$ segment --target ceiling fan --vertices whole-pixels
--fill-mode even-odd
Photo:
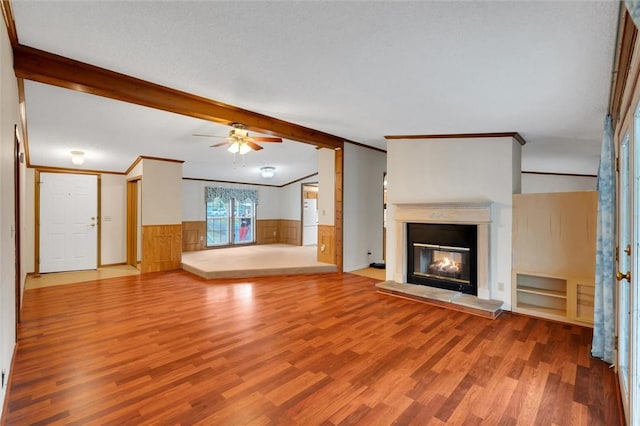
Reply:
[[[212,145],[210,147],[218,147],[228,145],[228,151],[232,153],[238,153],[242,155],[252,150],[256,151],[264,148],[255,142],[275,142],[279,143],[283,140],[278,137],[256,137],[250,136],[244,125],[239,123],[232,123],[233,128],[229,132],[228,136],[219,136],[203,134],[194,134],[193,136],[211,137],[218,138],[226,138],[227,141]]]

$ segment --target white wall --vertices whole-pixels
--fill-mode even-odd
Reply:
[[[16,298],[15,285],[15,242],[14,238],[15,226],[14,199],[14,141],[15,135],[14,126],[19,123],[19,104],[16,78],[13,69],[13,60],[11,47],[6,30],[0,30],[0,96],[1,100],[0,109],[0,179],[2,183],[0,193],[0,371],[5,372],[5,383],[0,388],[0,401],[4,401],[6,395],[7,381],[15,344],[15,302]],[[0,407],[0,416],[3,408],[3,403]]]
[[[281,188],[276,187],[242,184],[235,184],[186,179],[182,181],[183,194],[182,201],[182,207],[183,221],[205,221],[205,187],[212,187],[236,188],[258,190],[258,197],[259,203],[257,207],[257,214],[256,218],[259,220],[268,219],[280,219],[282,209],[290,206],[283,206],[280,192]],[[301,219],[298,215],[297,220]]]
[[[565,175],[543,174],[537,174],[522,172],[522,193],[538,193],[561,192],[592,191],[596,190],[596,184],[597,178],[592,176],[579,176]]]
[[[100,265],[107,265],[126,262],[126,197],[127,179],[125,175],[105,174],[101,174],[101,252]]]
[[[395,140],[388,144],[387,160],[388,182],[388,203],[391,207],[388,212],[389,229],[393,229],[394,211],[392,203],[440,203],[472,201],[493,201],[493,219],[490,236],[490,298],[503,300],[505,309],[510,309],[511,285],[512,191],[520,185],[512,180],[519,178],[520,173],[514,173],[513,166],[514,150],[520,150],[519,144],[510,138],[475,138],[465,139]],[[395,259],[396,237],[392,231],[387,234],[387,279],[392,279],[396,262],[403,259]]]
[[[343,215],[343,271],[348,272],[366,267],[372,262],[382,262],[383,228],[383,179],[386,168],[386,154],[384,153],[346,143],[344,148]],[[372,252],[371,256],[366,254]]]
[[[318,198],[318,225],[328,225],[333,226],[335,221],[335,153],[332,149],[323,148],[318,151],[318,185],[319,189]]]
[[[148,159],[144,159],[142,183],[141,189],[142,195],[142,201],[141,205],[142,215],[142,225],[156,225],[179,224],[182,222],[182,208],[181,204],[182,196],[182,163]]]
[[[301,220],[302,214],[302,185],[305,183],[318,183],[318,173],[305,179],[285,186],[280,189],[280,209],[279,218],[289,220]]]

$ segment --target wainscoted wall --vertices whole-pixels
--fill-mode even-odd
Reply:
[[[182,251],[194,251],[201,250],[206,248],[206,223],[203,221],[186,221],[182,223]]]
[[[178,224],[174,225],[142,225],[142,254],[141,273],[175,270],[179,269],[181,264],[182,242],[182,225]]]
[[[336,264],[335,237],[335,227],[328,225],[318,225],[318,261],[327,263]]]
[[[257,227],[256,236],[257,244],[272,244],[280,242],[279,239],[280,232],[279,231],[279,219],[267,219],[263,220],[256,220],[256,229]]]
[[[280,219],[279,222],[279,230],[278,234],[280,243],[296,245],[301,245],[301,220],[290,220]]]
[[[297,220],[275,219],[256,220],[256,244],[270,244],[279,243],[297,245],[301,245],[301,221]],[[186,221],[182,223],[182,251],[195,251],[207,249],[206,244],[206,221]]]

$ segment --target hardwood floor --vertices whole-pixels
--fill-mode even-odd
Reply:
[[[40,424],[205,424],[239,425],[250,424],[352,424],[375,425],[389,424],[620,425],[614,372],[606,364],[589,356],[591,329],[505,313],[493,322],[463,313],[375,293],[374,279],[348,274],[323,274],[206,281],[183,271],[117,278],[29,290],[25,292],[23,317],[5,417],[7,425]]]

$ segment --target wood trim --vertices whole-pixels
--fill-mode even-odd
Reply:
[[[56,173],[82,174],[86,174],[99,175],[104,174],[125,175],[125,173],[121,172],[106,171],[102,170],[84,169],[80,169],[61,167],[57,167],[34,165],[30,165],[29,168],[37,169],[43,172]]]
[[[141,161],[146,159],[148,160],[152,160],[170,162],[179,163],[183,164],[184,160],[171,159],[167,158],[148,156],[138,156],[134,162],[125,170],[127,171],[120,173],[123,174],[129,174]]]
[[[247,185],[268,187],[281,188],[305,180],[318,174],[317,172],[311,174],[281,185],[277,185],[256,183],[251,183],[235,181],[231,181],[211,179],[201,178],[187,177],[183,177],[182,180],[198,181],[220,183],[234,184],[243,185]]]
[[[545,175],[561,176],[582,177],[592,177],[597,178],[597,175],[589,174],[581,174],[565,173],[549,172],[527,171],[521,171],[522,174],[526,174]]]
[[[104,268],[108,267],[123,266],[127,265],[127,262],[119,262],[117,263],[103,264],[100,266]]]
[[[40,169],[35,169],[34,174],[34,275],[39,277],[40,273],[39,267],[40,265],[40,195]]]
[[[97,256],[96,263],[97,267],[101,267],[101,241],[102,231],[101,233],[102,225],[102,213],[101,190],[101,176],[99,173],[96,178],[97,182],[97,210],[96,215],[97,229],[97,250],[96,252]]]
[[[242,123],[248,130],[267,134],[331,149],[341,146],[346,139],[220,102],[173,89],[102,68],[19,44],[13,48],[14,58],[14,69],[17,77],[106,97],[223,124]]]
[[[18,324],[20,323],[22,286],[21,273],[21,210],[20,197],[21,183],[20,176],[21,172],[20,159],[20,141],[18,137],[18,127],[17,123],[14,127],[14,191],[14,245],[15,255],[14,259],[15,267],[15,275],[14,279],[15,283],[15,338],[17,343],[18,331]]]
[[[274,187],[278,188],[281,186],[275,185],[255,183],[250,183],[235,181],[218,180],[214,179],[195,178],[187,177],[183,177],[182,180],[199,181],[217,183],[222,183],[242,185],[262,186],[265,187]]]
[[[376,147],[367,145],[357,142],[348,142],[348,143],[364,148],[370,149],[376,151],[381,152],[386,154],[388,152],[384,149],[383,149]]]
[[[14,48],[19,45],[17,31],[13,14],[10,0],[2,0],[0,5],[2,9],[2,12],[6,27],[7,27],[7,31],[12,47]]]
[[[622,106],[622,101],[631,65],[633,48],[636,40],[638,31],[626,8],[621,4],[622,11],[619,25],[618,44],[614,66],[612,87],[609,108],[609,112],[613,120],[617,121],[621,118],[620,114]]]
[[[281,188],[295,183],[300,182],[307,179],[318,175],[318,172],[316,172],[311,174],[300,178],[295,180],[279,186]]]
[[[517,132],[497,132],[495,133],[472,133],[450,134],[437,134],[415,135],[388,135],[384,136],[386,140],[403,139],[438,139],[461,138],[485,138],[506,137],[510,137],[516,140],[521,145],[526,145],[526,140]]]
[[[335,261],[339,272],[343,272],[343,187],[344,175],[343,171],[344,167],[344,157],[343,150],[335,150],[335,197],[334,201],[335,211],[334,221],[335,257]]]
[[[28,130],[27,121],[26,104],[25,97],[24,80],[18,77],[17,82],[18,89],[19,107],[19,111],[21,119],[21,126],[25,157],[27,167],[31,167],[28,138]]]
[[[138,259],[137,246],[137,211],[138,207],[137,203],[138,195],[138,185],[139,179],[127,180],[127,188],[126,233],[126,264],[130,265],[137,268]]]

